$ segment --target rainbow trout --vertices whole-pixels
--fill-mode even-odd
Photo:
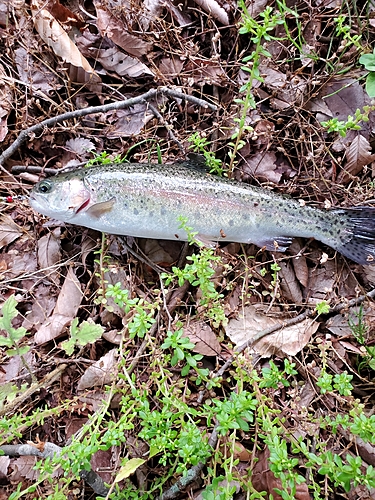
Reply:
[[[270,250],[285,251],[295,237],[313,237],[360,264],[370,264],[375,262],[375,208],[361,207],[345,209],[321,210],[302,205],[297,201],[261,188],[211,175],[194,167],[194,163],[188,161],[182,164],[166,165],[130,163],[104,165],[78,169],[43,180],[35,185],[30,196],[30,203],[34,210],[58,220],[79,225],[112,234],[172,240],[187,240],[187,234],[180,226],[179,217],[184,217],[202,240],[252,243]]]

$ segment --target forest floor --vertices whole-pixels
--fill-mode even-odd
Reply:
[[[251,3],[216,0],[97,0],[60,2],[51,0],[0,0],[0,139],[1,143],[0,298],[0,499],[204,499],[375,499],[375,424],[374,405],[375,343],[375,266],[358,264],[315,239],[295,238],[285,254],[238,243],[221,243],[214,248],[181,242],[113,236],[46,217],[31,209],[27,196],[35,183],[61,169],[116,162],[177,164],[193,152],[203,156],[212,175],[230,177],[300,201],[300,205],[323,209],[373,206],[374,187],[375,89],[375,4],[371,1],[343,2],[336,0],[255,0]],[[274,218],[281,217],[275,204]]]

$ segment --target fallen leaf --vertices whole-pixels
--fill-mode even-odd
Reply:
[[[148,54],[152,50],[153,46],[150,42],[143,41],[139,33],[137,36],[130,34],[127,30],[121,17],[117,12],[113,13],[103,5],[102,0],[96,1],[94,3],[97,14],[97,20],[96,24],[102,36],[106,36],[129,54],[138,58]]]
[[[246,180],[256,178],[264,181],[268,181],[279,184],[283,176],[290,177],[294,176],[296,174],[287,161],[283,156],[276,156],[275,152],[267,151],[262,151],[252,155],[245,156],[243,161],[239,165],[238,169],[242,180]]]
[[[122,466],[117,474],[114,482],[117,483],[127,478],[131,475],[142,465],[146,462],[146,460],[138,458],[133,458],[127,461],[126,461],[125,465]]]
[[[6,73],[2,64],[0,64],[0,142],[3,142],[8,132],[8,127],[7,123],[9,114],[12,108],[13,92],[10,85],[4,79]]]
[[[60,276],[58,271],[53,268],[61,259],[61,242],[60,238],[61,232],[61,228],[57,228],[39,239],[37,243],[37,258],[39,267],[50,280],[58,286],[60,281]]]
[[[76,317],[83,295],[79,281],[76,276],[72,267],[69,267],[68,272],[57,300],[55,308],[51,317],[44,322],[36,333],[34,337],[36,344],[42,344],[56,338],[63,332],[64,328],[70,324],[72,320]]]
[[[256,342],[252,347],[257,352],[267,357],[280,351],[289,355],[295,355],[303,349],[318,328],[320,324],[310,319],[306,319],[298,324],[282,328],[278,331],[268,335]],[[249,305],[244,308],[238,318],[231,319],[226,327],[226,334],[235,345],[239,346],[251,340],[260,332],[283,322],[283,318],[277,319],[267,316],[258,310],[260,305]]]
[[[363,169],[363,167],[371,163],[375,160],[375,154],[371,154],[371,147],[369,141],[361,134],[357,134],[357,135],[348,147],[345,153],[347,161],[337,178],[337,183],[346,183],[348,182]]]
[[[190,322],[184,329],[184,333],[183,336],[189,338],[191,342],[195,344],[193,351],[206,356],[217,356],[221,351],[221,346],[216,336],[211,327],[202,321],[198,321],[194,322]]]
[[[32,91],[44,98],[52,91],[60,89],[62,85],[60,84],[58,79],[55,74],[51,71],[52,63],[50,53],[43,53],[43,64],[33,57],[27,50],[22,47],[18,47],[15,51],[15,61],[20,80],[25,84],[29,86]]]
[[[49,46],[51,47],[55,54],[63,59],[63,61],[67,62],[76,67],[81,68],[88,73],[94,73],[93,69],[85,57],[81,53],[68,34],[56,19],[43,7],[43,3],[36,0],[32,0],[31,4],[31,8],[33,16],[33,20],[35,27],[43,41]]]
[[[282,500],[282,496],[273,491],[276,489],[284,490],[280,479],[275,477],[274,473],[269,469],[269,460],[270,454],[268,446],[264,451],[260,452],[258,460],[255,464],[251,478],[253,487],[259,492],[265,491],[270,495],[272,494],[274,500]],[[294,500],[310,500],[310,495],[306,483],[296,484],[296,492],[294,496]]]
[[[85,371],[78,383],[77,388],[78,390],[82,390],[94,387],[95,386],[103,386],[111,383],[114,377],[117,373],[117,362],[118,350],[119,349],[115,348],[102,357]]]
[[[302,303],[303,299],[301,290],[299,286],[294,268],[290,261],[279,261],[280,272],[279,270],[280,284],[281,288],[286,299],[290,301],[295,304],[299,305]]]
[[[126,76],[134,78],[144,75],[154,75],[154,73],[144,64],[135,58],[125,54],[117,47],[112,47],[107,49],[96,49],[95,54],[97,59],[107,71],[111,71],[116,73],[120,76]]]
[[[15,240],[21,236],[23,232],[19,226],[14,222],[12,218],[4,214],[0,219],[0,249],[8,245]]]

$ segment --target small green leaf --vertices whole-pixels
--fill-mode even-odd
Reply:
[[[370,98],[371,96],[371,98],[375,97],[375,71],[370,73],[369,73],[366,80],[366,91]],[[375,70],[375,66],[374,69]]]

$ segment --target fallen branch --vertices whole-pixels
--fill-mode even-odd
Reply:
[[[152,89],[145,93],[139,96],[121,101],[99,106],[94,106],[67,112],[45,120],[22,131],[17,138],[0,156],[0,169],[9,175],[9,173],[3,166],[5,161],[11,157],[20,147],[21,145],[34,135],[42,132],[45,128],[53,126],[64,121],[85,116],[92,114],[104,113],[109,111],[127,108],[151,99],[155,97],[159,94],[178,99],[190,102],[204,108],[209,108],[214,111],[217,109],[217,106],[199,98],[185,94],[181,92],[169,89],[165,87],[157,89]]]

